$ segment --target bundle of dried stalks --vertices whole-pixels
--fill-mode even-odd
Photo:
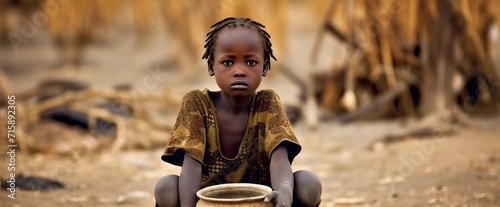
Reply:
[[[60,49],[61,61],[67,64],[78,65],[82,64],[82,52],[86,46],[95,40],[111,39],[116,35],[128,28],[137,33],[138,43],[144,43],[150,35],[163,29],[169,34],[165,38],[170,39],[166,46],[173,51],[171,61],[184,68],[195,68],[196,63],[201,63],[205,34],[210,30],[210,26],[223,18],[230,16],[247,16],[268,26],[268,31],[273,38],[277,54],[285,51],[286,37],[287,0],[268,1],[264,0],[251,1],[247,0],[223,0],[211,1],[189,0],[180,1],[174,0],[150,0],[146,1],[126,0],[79,0],[63,1],[52,0],[36,1],[24,0],[20,1],[0,1],[0,37],[5,40],[9,31],[19,33],[19,31],[10,31],[4,26],[7,18],[7,9],[23,10],[23,14],[16,17],[22,25],[21,19],[34,17],[37,11],[46,14],[47,20],[47,27],[36,29],[43,29],[48,28],[50,34],[56,44]],[[269,18],[269,14],[273,14],[273,18]]]
[[[10,82],[7,77],[4,73],[2,69],[0,69],[0,107],[3,107],[7,105],[7,97],[10,95],[11,91],[12,91]]]
[[[360,1],[337,1],[331,2],[314,47],[311,60],[314,64],[324,34],[332,35],[343,44],[348,57],[343,63],[332,67],[331,72],[322,74],[312,71],[313,91],[320,107],[331,112],[322,119],[338,119],[344,122],[366,117],[422,116],[450,109],[454,104],[469,111],[481,109],[499,110],[500,91],[495,84],[500,80],[500,71],[493,66],[488,32],[494,23],[494,18],[496,1],[478,0],[469,0],[451,1],[447,0],[429,1],[370,0]]]
[[[154,95],[132,90],[122,90],[111,88],[97,88],[66,80],[50,80],[40,84],[33,89],[16,94],[16,106],[17,140],[20,147],[29,151],[56,154],[64,154],[79,153],[111,147],[112,151],[133,148],[149,148],[163,145],[174,123],[168,123],[153,115],[158,113],[158,109],[163,110],[167,107],[177,108],[180,103],[167,95]],[[2,107],[2,113],[6,109]]]

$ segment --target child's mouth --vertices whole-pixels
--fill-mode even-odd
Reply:
[[[244,81],[235,81],[231,83],[231,88],[234,89],[246,89],[248,88],[248,84]]]

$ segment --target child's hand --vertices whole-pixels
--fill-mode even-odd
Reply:
[[[267,195],[265,197],[264,202],[273,202],[273,205],[274,203],[276,207],[290,207],[292,203],[293,199],[293,195],[291,191],[288,189],[282,188],[278,191],[273,191]]]

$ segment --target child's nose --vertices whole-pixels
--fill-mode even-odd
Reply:
[[[246,77],[246,74],[243,72],[235,72],[233,75],[233,77]]]
[[[244,67],[242,66],[238,66],[234,67],[233,77],[246,77],[246,72],[245,74]]]

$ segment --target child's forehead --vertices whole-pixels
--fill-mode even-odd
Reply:
[[[243,26],[237,26],[235,27],[228,27],[221,30],[217,36],[217,40],[219,40],[222,38],[228,38],[229,35],[230,37],[234,35],[239,36],[242,38],[257,38],[262,39],[258,30],[254,28]]]
[[[220,32],[220,33],[217,37],[217,41],[216,47],[232,47],[245,45],[253,47],[258,47],[259,49],[264,47],[262,40],[262,38],[257,30],[249,28],[241,27],[234,28],[228,28]]]

